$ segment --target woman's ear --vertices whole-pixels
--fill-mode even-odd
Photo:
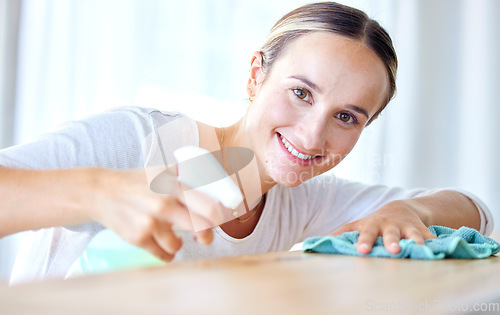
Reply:
[[[257,51],[253,53],[251,60],[248,83],[247,87],[247,91],[250,97],[254,96],[256,93],[257,88],[258,84],[262,82],[263,77],[262,62],[262,54]]]

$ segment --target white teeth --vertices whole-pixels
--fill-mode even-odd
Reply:
[[[282,142],[289,152],[293,155],[303,160],[307,160],[315,158],[317,156],[313,156],[300,153],[292,147],[290,143],[282,136],[280,134],[280,138]]]

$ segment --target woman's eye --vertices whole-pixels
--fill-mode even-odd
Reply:
[[[344,113],[339,113],[337,116],[342,122],[347,123],[351,123],[356,124],[358,123],[356,119],[353,115],[349,113],[343,112]]]
[[[301,100],[308,101],[310,100],[310,97],[309,92],[300,88],[294,88],[293,91],[297,97],[301,99]]]

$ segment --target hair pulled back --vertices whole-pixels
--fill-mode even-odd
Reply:
[[[264,43],[261,50],[262,58],[262,68],[264,72],[270,71],[274,62],[283,52],[291,41],[306,33],[317,31],[323,31],[332,32],[361,42],[377,54],[386,67],[389,84],[389,89],[385,101],[372,118],[376,117],[386,106],[395,94],[396,88],[397,57],[390,37],[377,21],[370,19],[363,11],[333,2],[320,2],[305,5],[294,10],[282,17],[273,27],[270,33]]]

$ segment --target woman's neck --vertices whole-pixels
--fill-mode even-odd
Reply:
[[[245,129],[246,123],[245,118],[243,118],[231,126],[222,128],[218,128],[198,122],[199,136],[199,146],[206,149],[211,152],[217,152],[222,150],[222,148],[241,148],[249,150],[243,153],[245,156],[249,151],[253,156],[250,163],[244,166],[239,169],[239,177],[242,182],[244,191],[252,187],[251,191],[260,191],[259,198],[277,184],[276,182],[266,174],[264,163],[258,159],[254,153],[249,136]],[[237,154],[231,154],[230,160],[232,156],[233,161],[229,160],[225,161],[229,164],[241,166]],[[219,142],[223,137],[223,143]]]
[[[275,182],[266,177],[261,164],[256,157],[248,139],[244,129],[245,123],[244,118],[233,125],[225,128],[217,128],[198,122],[197,123],[199,131],[199,146],[213,152],[217,152],[216,156],[223,158],[219,162],[226,168],[226,172],[230,169],[233,174],[229,174],[235,183],[240,186],[246,202],[238,208],[238,213],[244,213],[240,216],[240,220],[234,219],[219,226],[229,235],[236,238],[242,238],[248,236],[253,230],[257,224],[261,215],[263,207],[262,196],[274,186]],[[248,164],[242,165],[242,160],[248,160]],[[234,148],[242,148],[240,152]],[[247,158],[250,152],[251,158]],[[224,155],[226,159],[224,162]]]
[[[260,187],[261,195],[267,193],[276,183],[272,178],[267,175],[265,168],[265,162],[259,159],[259,157],[255,155],[256,149],[255,151],[252,145],[251,136],[247,130],[246,125],[246,116],[245,116],[234,124],[224,128],[224,141],[223,146],[237,148],[235,147],[245,148],[251,151],[253,155],[252,173],[246,174],[248,177],[246,178],[247,184],[257,185]],[[222,133],[222,127],[216,132]]]

